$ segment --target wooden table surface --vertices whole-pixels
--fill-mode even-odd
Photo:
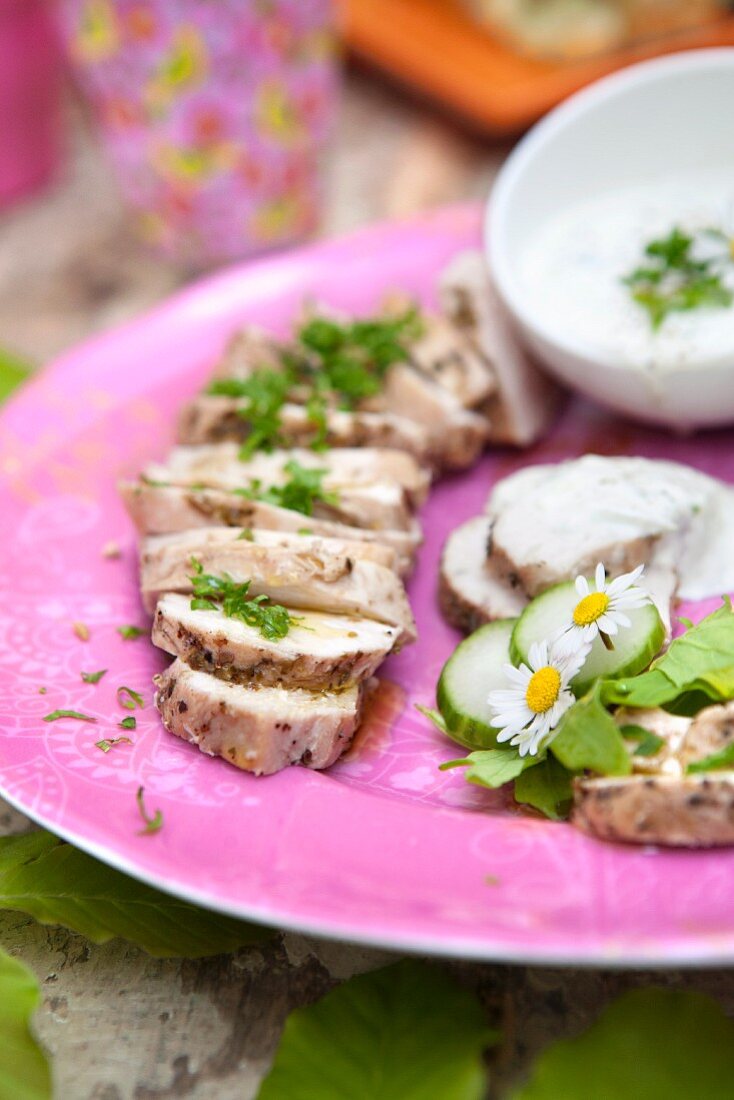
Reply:
[[[283,1022],[290,1009],[313,1000],[341,979],[389,960],[389,954],[286,933],[265,947],[201,961],[159,961],[118,940],[100,948],[64,930],[44,928],[21,915],[0,913],[0,944],[32,967],[42,984],[43,1003],[37,1017],[37,1032],[52,1056],[57,1100],[159,1100],[179,1096],[198,1100],[251,1100],[273,1054]],[[89,334],[137,314],[181,283],[182,275],[169,265],[152,260],[134,240],[105,166],[76,108],[72,105],[68,162],[63,179],[43,196],[0,217],[0,346],[12,348],[40,363]],[[396,217],[451,201],[483,197],[508,148],[464,134],[456,124],[362,72],[348,74],[340,127],[329,172],[329,194],[322,231],[329,236],[386,217]],[[638,973],[452,964],[452,969],[477,987],[492,1024],[502,1030],[503,1042],[491,1053],[492,1097],[502,1097],[510,1083],[521,1077],[532,1056],[550,1039],[582,1030],[613,995],[636,984],[673,985],[713,993],[734,1013],[734,971]],[[30,824],[0,801],[0,834],[21,831]]]

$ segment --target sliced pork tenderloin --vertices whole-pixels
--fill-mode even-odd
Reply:
[[[521,588],[509,584],[507,579],[497,574],[487,556],[490,519],[480,515],[469,520],[455,529],[446,541],[440,562],[438,598],[442,613],[449,625],[469,634],[485,623],[498,619],[513,618],[519,615],[527,603],[527,598]]]
[[[259,545],[245,540],[204,544],[194,548],[190,545],[162,545],[149,552],[143,551],[140,571],[141,593],[145,609],[152,613],[160,597],[167,592],[192,592],[192,556],[201,564],[204,573],[220,576],[228,575],[235,583],[250,582],[249,596],[267,595],[274,602],[290,608],[322,611],[339,614],[360,615],[399,628],[398,644],[416,640],[415,625],[403,584],[395,572],[376,562],[328,552],[323,548],[309,551]]]
[[[325,412],[325,445],[334,448],[372,447],[407,451],[424,464],[429,458],[429,434],[423,426],[406,417],[393,414],[331,409]],[[179,444],[198,445],[229,441],[245,442],[252,427],[240,411],[243,407],[243,399],[221,396],[201,395],[182,407],[178,422],[177,436]],[[280,411],[280,434],[286,446],[296,448],[309,446],[317,436],[317,428],[305,407],[287,402]]]
[[[154,618],[152,637],[153,643],[174,657],[181,657],[191,669],[213,673],[231,682],[256,686],[282,685],[313,690],[336,689],[369,678],[397,646],[398,629],[369,619],[307,611],[293,612],[294,620],[286,637],[272,641],[264,638],[258,629],[236,618],[226,617],[221,610],[192,610],[190,596],[170,593],[159,599]]]
[[[216,379],[227,378],[243,380],[249,377],[256,371],[265,369],[279,372],[283,370],[283,346],[269,333],[255,326],[248,326],[232,335],[214,369],[211,377]]]
[[[397,557],[393,548],[378,542],[366,542],[293,533],[254,529],[239,531],[235,528],[223,526],[213,526],[158,536],[150,536],[142,540],[140,547],[141,560],[149,560],[165,550],[177,550],[184,554],[195,554],[201,547],[238,543],[246,541],[255,546],[284,549],[316,555],[339,556],[376,562],[395,571]]]
[[[336,692],[326,691],[312,692],[281,687],[249,687],[227,682],[207,673],[191,669],[182,660],[176,660],[165,672],[156,677],[155,704],[168,731],[193,744],[208,755],[221,757],[238,768],[260,775],[273,774],[292,764],[302,764],[313,769],[327,769],[348,748],[358,727],[367,688],[364,683]]]
[[[460,470],[473,465],[479,458],[488,438],[489,430],[486,417],[466,409],[456,397],[432,379],[406,364],[398,364],[387,371],[381,393],[365,403],[365,407],[408,417],[424,427],[429,435],[431,460],[439,469]]]
[[[392,547],[396,552],[398,573],[406,576],[413,567],[417,550],[423,540],[417,520],[412,520],[408,530],[371,530],[303,514],[263,502],[251,500],[226,490],[200,489],[126,481],[120,484],[119,489],[127,510],[141,535],[151,535],[173,533],[202,527],[226,525],[243,529],[263,529],[379,543]]]
[[[522,447],[530,446],[546,433],[558,409],[561,391],[548,377],[541,372],[521,345],[489,277],[484,258],[478,250],[460,253],[446,269],[441,278],[441,292],[443,308],[453,323],[466,337],[484,364],[485,371],[493,377],[495,385],[481,407],[489,420],[489,438],[492,443],[516,445]]]
[[[553,466],[538,467],[509,476],[491,494],[487,509],[493,517],[490,554],[500,573],[511,579],[516,577],[529,596],[581,573],[590,575],[600,560],[613,577],[646,562],[673,568],[695,521],[719,490],[715,480],[677,463],[637,458],[588,455]]]
[[[620,842],[678,847],[714,847],[734,844],[734,771],[718,771],[710,773],[675,776],[667,774],[575,779],[572,822],[584,831],[601,839]]]

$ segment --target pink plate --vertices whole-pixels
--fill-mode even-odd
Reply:
[[[466,784],[459,772],[439,772],[438,763],[459,755],[414,709],[414,702],[430,703],[439,669],[457,640],[435,609],[435,579],[440,548],[448,530],[480,509],[492,481],[521,465],[594,451],[669,456],[734,482],[734,442],[724,432],[681,440],[617,421],[578,402],[569,407],[551,437],[529,454],[494,452],[471,474],[442,482],[425,510],[426,546],[410,589],[422,640],[385,666],[388,683],[348,758],[323,775],[296,768],[267,779],[250,778],[164,733],[151,703],[150,678],[165,662],[145,637],[124,642],[115,628],[145,621],[137,599],[135,535],[116,496],[115,481],[171,445],[176,407],[198,388],[233,328],[251,320],[283,332],[305,295],[347,310],[369,311],[388,287],[403,287],[431,305],[437,273],[455,251],[479,241],[479,211],[454,209],[229,271],[182,293],[155,311],[62,357],[9,404],[0,421],[0,507],[4,525],[0,556],[0,793],[39,822],[102,859],[167,891],[231,914],[319,934],[411,950],[489,959],[615,964],[724,964],[734,962],[734,852],[679,853],[625,848],[593,841],[565,824],[553,824],[513,810],[505,797]],[[103,753],[94,742],[120,734],[116,687],[130,685],[146,695],[133,742]],[[134,792],[143,784],[148,810],[162,809],[165,825],[156,835],[142,836]],[[70,720],[43,723],[45,713],[67,707],[97,716],[97,726]],[[106,560],[100,551],[110,539],[121,542],[122,559]],[[98,686],[81,682],[80,671],[110,670]],[[74,636],[73,622],[87,623],[92,636],[86,643]]]

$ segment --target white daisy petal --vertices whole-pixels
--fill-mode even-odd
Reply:
[[[606,572],[603,564],[601,562],[596,565],[595,576],[596,592],[600,592],[604,591]]]
[[[583,598],[589,595],[589,584],[584,576],[578,575],[575,580],[575,585],[577,593]]]

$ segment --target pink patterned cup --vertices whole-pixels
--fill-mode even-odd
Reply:
[[[0,171],[0,205],[12,201],[46,182],[54,174],[59,158],[61,121],[60,108],[61,59],[52,21],[48,13],[46,0],[3,0],[0,4]]]
[[[320,209],[322,164],[336,104],[337,80],[331,0],[60,0],[61,27],[81,84],[93,106],[123,195],[135,212],[143,237],[158,251],[194,269],[247,256],[304,237],[316,228]]]

